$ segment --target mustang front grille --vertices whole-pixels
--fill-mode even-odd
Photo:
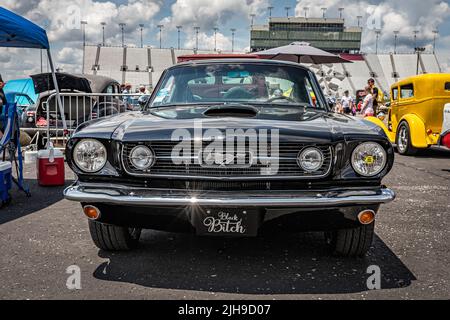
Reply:
[[[259,150],[253,150],[247,146],[245,151],[242,152],[243,164],[239,165],[227,164],[225,159],[223,164],[219,165],[207,165],[203,164],[201,158],[205,158],[204,151],[196,152],[192,146],[190,155],[183,154],[183,158],[187,161],[181,164],[173,162],[172,152],[175,146],[179,144],[178,142],[150,142],[146,143],[125,143],[122,147],[122,163],[126,172],[131,175],[136,176],[173,177],[198,178],[218,178],[222,177],[241,178],[254,178],[275,177],[279,176],[288,177],[311,178],[320,178],[325,177],[330,173],[333,162],[333,154],[331,146],[327,145],[315,145],[301,144],[290,142],[280,142],[278,155],[275,162],[273,158],[271,166],[268,161],[276,154],[272,154],[271,150],[267,150],[267,157],[264,157],[265,161],[259,156]],[[145,172],[134,168],[130,161],[130,153],[138,144],[143,144],[152,148],[156,156],[156,161],[152,168]],[[324,162],[322,166],[319,170],[312,173],[304,170],[298,165],[297,158],[300,152],[308,147],[315,147],[321,150],[324,156]]]

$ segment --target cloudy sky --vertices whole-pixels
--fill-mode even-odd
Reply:
[[[236,28],[236,50],[249,49],[250,14],[256,14],[255,24],[267,24],[268,14],[267,7],[274,6],[272,16],[286,16],[285,7],[290,7],[290,15],[304,16],[304,7],[310,7],[308,17],[322,16],[321,8],[328,8],[326,17],[338,17],[338,8],[345,7],[344,16],[348,25],[357,25],[357,16],[363,16],[363,52],[371,52],[375,50],[375,29],[381,28],[380,50],[387,52],[393,51],[393,32],[399,29],[399,51],[410,52],[414,46],[413,31],[419,29],[418,44],[426,47],[431,51],[434,35],[433,30],[438,29],[437,50],[440,62],[450,73],[450,4],[448,0],[323,0],[84,0],[0,0],[0,5],[30,19],[46,29],[50,39],[57,66],[68,72],[80,72],[82,55],[82,34],[79,20],[87,20],[86,33],[88,43],[97,44],[101,42],[102,34],[100,23],[106,22],[106,43],[112,45],[120,45],[121,41],[119,23],[125,23],[125,40],[128,45],[139,45],[140,39],[139,24],[144,24],[144,45],[159,46],[159,37],[157,25],[164,25],[162,37],[164,47],[177,47],[176,26],[183,26],[181,37],[182,46],[188,48],[195,47],[195,35],[194,26],[200,26],[199,43],[201,49],[213,49],[214,44],[213,27],[218,26],[218,49],[231,50],[231,28]],[[0,48],[0,72],[6,80],[39,72],[40,68],[39,51]]]

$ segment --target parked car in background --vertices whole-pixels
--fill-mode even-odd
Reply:
[[[450,102],[450,74],[424,74],[403,79],[391,86],[391,105],[388,116],[388,126],[374,118],[368,119],[383,128],[392,143],[396,143],[398,152],[403,155],[414,155],[417,151],[439,144],[441,136],[444,119],[444,106]]]
[[[118,96],[113,96],[120,93],[120,86],[118,82],[111,78],[94,75],[76,75],[64,73],[57,73],[58,83],[61,93],[77,93],[81,95],[77,96],[63,96],[62,99],[64,109],[64,113],[68,128],[73,130],[82,123],[99,117],[103,117],[133,110],[132,106],[125,102]],[[38,98],[34,106],[30,106],[23,117],[22,125],[25,132],[32,136],[34,136],[38,130],[47,128],[47,118],[49,114],[50,129],[63,128],[61,114],[57,106],[51,74],[45,73],[32,76],[35,90],[38,94]],[[111,94],[107,97],[95,96],[95,93],[100,93]],[[93,93],[93,95],[84,97],[85,92],[87,94]],[[43,143],[41,139],[41,148]]]
[[[136,246],[143,228],[172,231],[193,232],[200,236],[254,237],[265,227],[283,225],[295,231],[324,231],[333,253],[345,256],[362,256],[370,249],[375,232],[375,218],[381,204],[393,201],[396,195],[381,182],[393,167],[394,153],[392,146],[382,129],[370,122],[332,112],[314,74],[307,68],[295,63],[267,60],[234,59],[195,61],[173,66],[164,72],[144,111],[127,113],[106,119],[97,119],[80,126],[68,143],[66,151],[67,162],[78,177],[77,182],[64,191],[65,198],[80,203],[89,221],[90,232],[95,245],[104,250],[129,250]]]

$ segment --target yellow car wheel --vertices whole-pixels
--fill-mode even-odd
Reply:
[[[413,147],[412,144],[410,130],[408,123],[406,121],[402,121],[397,130],[397,135],[396,139],[397,149],[400,155],[415,155],[418,151],[418,149]]]

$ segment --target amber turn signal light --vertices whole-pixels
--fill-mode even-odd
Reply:
[[[368,225],[374,222],[376,214],[375,213],[373,210],[364,210],[358,215],[358,219],[360,223],[364,225]]]
[[[89,206],[89,205],[83,208],[84,213],[89,219],[96,220],[100,218],[100,210],[97,208],[93,206]]]

